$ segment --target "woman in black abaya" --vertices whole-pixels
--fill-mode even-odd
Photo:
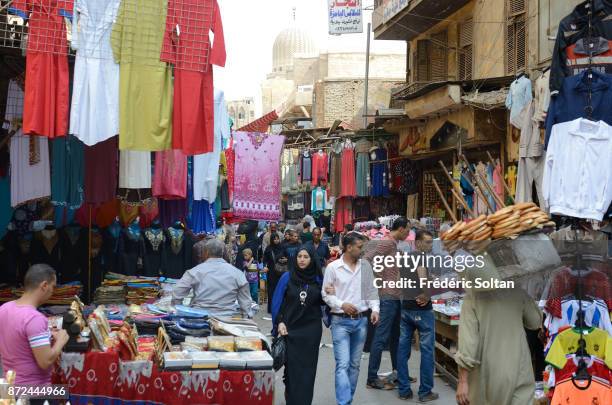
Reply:
[[[272,234],[270,240],[270,244],[266,249],[264,253],[263,263],[267,272],[267,291],[269,299],[268,300],[268,313],[271,313],[272,299],[277,284],[283,273],[280,264],[277,268],[277,260],[283,257],[283,248],[278,234]]]
[[[287,405],[310,405],[312,402],[322,330],[322,312],[321,307],[324,303],[321,296],[322,274],[313,246],[303,245],[298,250],[292,271],[283,275],[279,281],[275,293],[273,306],[277,307],[279,312],[273,312],[274,324],[277,325],[278,334],[286,336],[287,348],[287,362],[285,366],[284,381],[286,387],[285,394]]]

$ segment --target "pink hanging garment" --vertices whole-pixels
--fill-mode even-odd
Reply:
[[[493,172],[493,180],[494,184],[493,188],[495,193],[499,196],[502,201],[504,200],[504,192],[505,192],[503,184],[503,180],[501,164],[498,162]]]
[[[234,197],[233,204],[235,216],[246,219],[269,220],[278,220],[280,216],[280,199],[281,195],[280,160],[282,148],[285,140],[284,136],[245,132],[236,132],[234,136],[235,140],[235,160]]]
[[[153,184],[153,195],[162,199],[170,200],[175,199],[182,199],[186,198],[187,192],[187,157],[179,150],[168,150],[155,153],[155,160]]]

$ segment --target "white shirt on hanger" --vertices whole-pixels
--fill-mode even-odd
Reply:
[[[571,121],[554,125],[546,156],[542,188],[546,205],[550,207],[550,212],[554,214],[601,221],[612,200],[612,142],[612,128],[603,121],[595,122],[582,118]]]

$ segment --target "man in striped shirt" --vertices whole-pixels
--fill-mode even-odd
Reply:
[[[69,338],[65,330],[55,331],[49,331],[47,318],[36,309],[43,304],[52,296],[56,281],[55,271],[49,266],[45,264],[38,264],[30,267],[25,276],[24,283],[24,294],[17,300],[6,303],[0,307],[0,354],[3,372],[14,370],[16,374],[15,385],[33,385],[37,386],[51,384],[51,367],[55,362]]]

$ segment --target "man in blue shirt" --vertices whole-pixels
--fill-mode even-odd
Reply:
[[[327,261],[330,257],[330,250],[328,244],[322,241],[322,232],[321,228],[317,227],[312,230],[312,236],[313,240],[306,243],[312,245],[317,255],[321,268],[324,268]]]

